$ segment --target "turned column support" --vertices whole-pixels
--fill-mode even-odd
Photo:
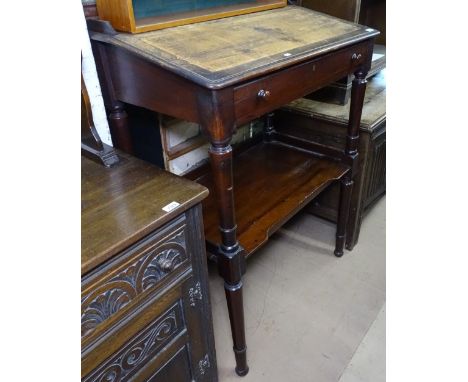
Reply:
[[[236,365],[235,371],[240,376],[246,375],[249,370],[247,363],[244,313],[242,288],[243,290],[242,276],[245,271],[245,262],[244,251],[237,239],[237,228],[235,216],[233,172],[233,155],[230,143],[235,129],[233,107],[232,91],[211,91],[202,95],[198,100],[198,108],[200,115],[202,130],[210,141],[209,155],[211,164],[214,183],[214,192],[216,196],[219,216],[219,228],[221,239],[217,253],[217,261],[219,273],[224,280],[224,286],[230,321]]]
[[[358,168],[359,155],[358,151],[359,143],[359,132],[367,80],[366,81],[367,70],[361,68],[355,72],[355,77],[352,83],[351,100],[345,150],[345,154],[348,158],[351,168],[341,180],[340,191],[340,200],[339,205],[335,248],[334,255],[340,258],[344,252],[344,246],[346,238],[346,227],[348,222],[350,203],[351,205],[352,190],[354,182],[354,178],[357,172]]]
[[[344,252],[344,246],[346,238],[346,228],[349,216],[349,211],[352,192],[354,181],[350,178],[349,173],[343,177],[340,182],[340,193],[339,208],[337,225],[336,238],[335,248],[334,252],[335,256],[339,257],[343,256]]]
[[[359,133],[362,111],[367,81],[366,79],[367,71],[361,69],[355,72],[355,77],[352,83],[351,98],[351,102],[349,114],[348,128],[347,132],[345,152],[346,155],[353,158],[358,155]]]
[[[235,221],[234,190],[232,168],[232,149],[229,144],[217,145],[212,143],[209,151],[218,205],[220,222],[219,227],[221,238],[217,256],[219,273],[223,278],[226,298],[229,314],[236,361],[236,373],[241,376],[248,374],[246,354],[246,346],[242,286],[242,274],[245,267],[245,260],[242,248],[237,240],[236,233],[237,227]]]
[[[128,123],[128,116],[123,103],[119,101],[113,101],[110,108],[109,121],[109,125],[114,145],[118,148],[130,154],[133,154],[133,147],[132,140]]]

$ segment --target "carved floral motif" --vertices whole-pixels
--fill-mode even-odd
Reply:
[[[163,319],[158,321],[144,332],[139,335],[124,348],[107,361],[95,372],[84,379],[83,382],[118,382],[126,379],[133,371],[138,369],[139,365],[155,354],[179,329],[178,321],[175,309],[173,307]]]
[[[128,304],[131,300],[131,295],[123,289],[117,288],[107,291],[97,296],[88,306],[82,316],[82,337],[93,330],[99,324]]]
[[[91,333],[100,324],[130,303],[135,297],[156,285],[159,281],[165,277],[184,261],[187,257],[185,250],[185,239],[183,230],[168,241],[140,258],[121,272],[104,283],[99,285],[91,292],[82,298],[82,314],[81,318],[82,326],[82,337]]]

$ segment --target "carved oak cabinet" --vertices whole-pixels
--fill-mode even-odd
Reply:
[[[165,172],[151,165],[121,153],[119,163],[109,169],[82,156],[82,256],[81,333],[82,381],[156,381],[160,382],[199,381],[217,381],[217,372],[210,305],[207,285],[206,262],[201,207],[200,203],[209,193],[205,187]]]

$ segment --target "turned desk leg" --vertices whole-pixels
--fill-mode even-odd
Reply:
[[[339,211],[337,224],[336,239],[335,250],[334,252],[335,256],[339,257],[343,256],[344,252],[344,245],[346,237],[346,228],[349,216],[350,203],[353,185],[353,181],[348,174],[341,179],[340,184],[340,192]]]
[[[130,154],[133,154],[133,146],[129,128],[128,123],[128,116],[124,108],[123,103],[119,101],[114,101],[111,107],[111,111],[109,117],[109,123],[114,145],[118,148]]]
[[[358,159],[359,131],[363,104],[367,81],[366,80],[367,71],[361,69],[356,72],[352,85],[351,98],[348,127],[346,142],[345,155],[348,156],[349,160],[352,165],[350,169],[341,180],[340,195],[340,201],[336,237],[336,242],[334,254],[338,257],[342,257],[346,236],[346,228],[348,221],[350,204],[352,195],[352,191],[354,180],[358,166]]]
[[[242,288],[242,273],[245,268],[243,250],[236,239],[236,230],[233,187],[232,162],[232,149],[229,144],[221,145],[212,144],[209,150],[218,204],[220,219],[220,230],[222,241],[218,251],[218,263],[219,273],[223,277],[226,297],[229,314],[236,361],[236,373],[240,376],[245,376],[249,369],[247,365],[244,314]]]

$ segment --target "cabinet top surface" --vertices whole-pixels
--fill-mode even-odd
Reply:
[[[166,172],[150,164],[120,153],[121,161],[116,167],[107,168],[82,156],[81,164],[81,271],[82,275],[134,243],[202,200],[208,195],[208,190],[200,185]],[[181,205],[167,213],[162,208],[175,201]]]
[[[301,7],[289,6],[283,8],[171,28],[133,35],[125,33],[120,33],[113,35],[93,34],[91,38],[118,46],[144,57],[148,60],[208,88],[219,88],[296,63],[362,40],[368,39],[378,34],[376,30],[342,20]]]

